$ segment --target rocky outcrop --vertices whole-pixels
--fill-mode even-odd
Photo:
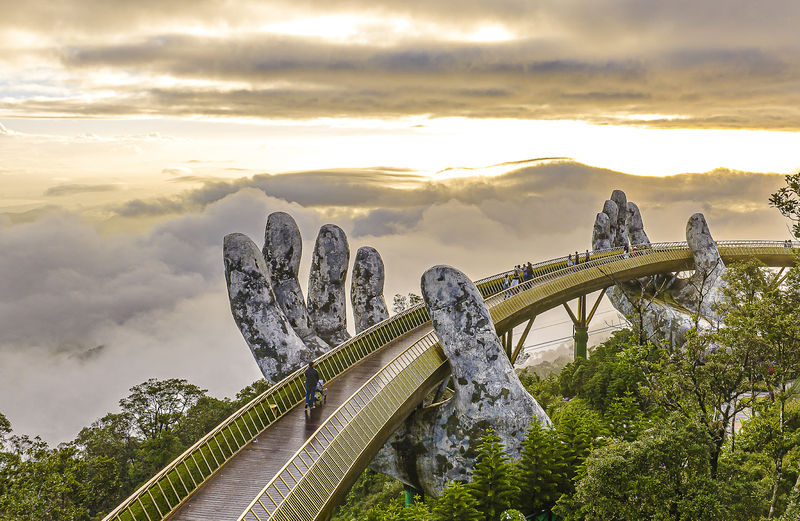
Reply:
[[[286,212],[274,212],[267,218],[263,254],[269,268],[270,280],[278,304],[294,330],[312,351],[321,354],[329,350],[330,346],[317,336],[313,327],[298,280],[298,274],[302,251],[302,238],[295,220]]]
[[[488,309],[475,285],[461,272],[449,266],[434,266],[422,276],[422,293],[436,332],[450,362],[455,389],[454,397],[442,404],[418,409],[390,439],[372,463],[371,468],[394,477],[428,494],[439,495],[449,480],[468,480],[473,470],[480,438],[490,426],[501,439],[512,458],[517,458],[530,421],[534,419],[550,426],[550,420],[535,399],[527,393],[516,375],[495,331]]]
[[[346,329],[346,308],[345,285],[349,263],[349,246],[344,231],[336,225],[328,224],[322,226],[317,237],[313,254],[308,289],[308,311],[316,334],[330,345],[335,346],[351,338]]]
[[[261,252],[251,239],[244,234],[234,233],[224,237],[223,252],[226,279],[231,310],[233,317],[265,378],[272,383],[279,381],[312,359],[317,357],[315,352],[309,350],[293,329],[277,303],[276,298],[269,281],[268,268]]]
[[[383,295],[385,275],[383,261],[378,251],[370,246],[360,247],[357,252],[352,272],[351,299],[355,325],[355,330],[357,334],[382,321],[389,317],[387,306]]]

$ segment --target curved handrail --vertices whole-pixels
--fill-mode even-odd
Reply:
[[[159,521],[169,516],[198,488],[215,474],[223,465],[268,426],[305,399],[303,369],[298,369],[238,410],[198,441],[145,483],[106,516],[102,521]],[[418,304],[372,326],[318,358],[315,363],[322,378],[328,382],[389,342],[429,322],[430,318],[424,304]],[[501,289],[504,273],[479,280],[476,284],[485,297]]]
[[[435,333],[431,332],[408,348],[369,381],[328,418],[262,490],[241,515],[239,521],[315,519],[335,508],[334,499],[356,473],[363,469],[394,429],[390,425],[390,420],[404,410],[409,414],[425,394],[420,392],[422,383],[436,379],[435,374],[446,361]],[[693,260],[687,244],[683,242],[652,244],[627,253],[618,248],[592,252],[589,262],[562,268],[558,262],[541,263],[545,267],[553,267],[538,277],[485,299],[495,323],[532,304],[546,292],[557,293],[593,278],[609,286],[615,282],[607,277],[614,272],[621,273],[645,264]],[[723,257],[747,256],[757,250],[764,255],[786,255],[798,246],[779,241],[721,241],[717,244]],[[408,360],[409,356],[429,360],[440,356],[438,363],[429,362],[427,372]],[[392,385],[395,380],[419,383],[402,387],[407,390],[400,394],[400,384]]]

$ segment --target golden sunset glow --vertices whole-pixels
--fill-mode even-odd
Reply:
[[[682,240],[687,216],[703,211],[716,239],[786,239],[786,222],[766,201],[786,175],[800,170],[800,59],[800,4],[794,0],[668,2],[524,0],[403,2],[291,0],[173,1],[34,0],[4,3],[0,25],[0,409],[20,429],[60,442],[114,404],[126,389],[150,377],[186,377],[220,395],[238,390],[259,375],[228,312],[221,262],[221,237],[237,230],[259,241],[268,213],[285,210],[297,218],[304,240],[302,282],[319,225],[334,221],[348,233],[352,253],[364,244],[378,248],[387,266],[386,294],[418,292],[419,274],[432,265],[446,262],[478,279],[524,261],[538,261],[587,248],[594,218],[613,188],[623,189],[640,205],[651,240]],[[532,335],[543,342],[566,334],[554,327]],[[87,397],[101,384],[109,387],[108,398]]]

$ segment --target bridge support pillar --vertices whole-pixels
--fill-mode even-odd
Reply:
[[[591,310],[587,313],[587,302],[586,295],[583,295],[578,298],[578,308],[577,313],[574,313],[568,304],[564,302],[564,306],[570,317],[574,326],[574,332],[573,336],[574,342],[574,358],[588,358],[588,327],[607,288],[604,288],[598,297]]]
[[[410,485],[404,484],[405,502],[405,508],[409,508],[413,506],[417,501],[417,496],[422,500],[423,498],[423,492],[419,491]]]
[[[579,327],[575,326],[573,335],[574,345],[574,358],[588,358],[587,354],[588,344],[588,327]]]

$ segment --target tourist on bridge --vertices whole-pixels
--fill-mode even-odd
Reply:
[[[572,267],[573,263],[572,256],[572,254],[569,254],[568,256],[567,267]]]
[[[531,263],[529,261],[527,264],[527,277],[526,281],[529,280],[531,280],[533,277],[533,267]]]
[[[314,367],[314,362],[310,361],[304,374],[305,376],[306,401],[305,406],[306,409],[315,407],[315,395],[317,387],[317,383],[319,382],[319,375],[317,371]]]

